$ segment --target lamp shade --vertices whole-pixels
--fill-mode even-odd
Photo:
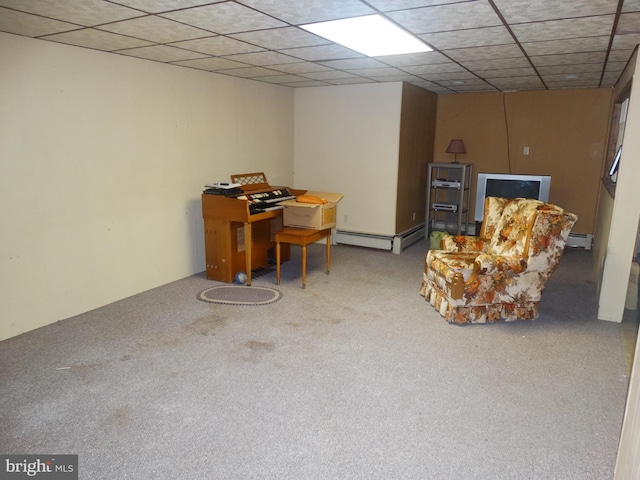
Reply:
[[[446,153],[462,154],[466,153],[466,151],[463,140],[461,139],[452,139],[449,144],[446,150]]]

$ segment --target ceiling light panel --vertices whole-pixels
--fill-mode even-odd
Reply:
[[[302,28],[367,56],[378,56],[426,52],[432,50],[428,45],[378,14],[361,17],[356,17],[312,24],[302,25]]]

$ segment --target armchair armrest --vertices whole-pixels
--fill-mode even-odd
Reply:
[[[526,270],[527,266],[527,262],[525,258],[520,256],[503,256],[487,254],[479,254],[476,258],[476,263],[479,267],[479,273],[486,275],[500,272],[505,273],[509,276],[519,274]]]
[[[487,242],[486,242],[480,237],[460,235],[445,235],[441,241],[441,249],[446,251],[467,252],[482,252],[486,251]]]

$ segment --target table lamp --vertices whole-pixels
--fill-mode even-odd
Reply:
[[[458,163],[457,158],[457,154],[461,153],[462,154],[467,153],[462,139],[452,139],[449,144],[446,150],[446,153],[454,153],[454,159],[453,163]]]

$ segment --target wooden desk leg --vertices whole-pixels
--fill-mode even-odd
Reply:
[[[252,243],[252,228],[251,223],[247,222],[244,224],[245,242],[245,250],[246,268],[247,286],[250,286],[252,278],[251,279]]]
[[[302,247],[302,288],[305,289],[306,287],[306,260],[307,246],[303,244]]]
[[[278,286],[280,284],[281,266],[280,268],[281,250],[280,243],[278,240],[276,243],[276,282]]]
[[[331,239],[330,235],[326,237],[326,273],[329,274],[330,272],[330,253],[331,243],[330,239]]]

